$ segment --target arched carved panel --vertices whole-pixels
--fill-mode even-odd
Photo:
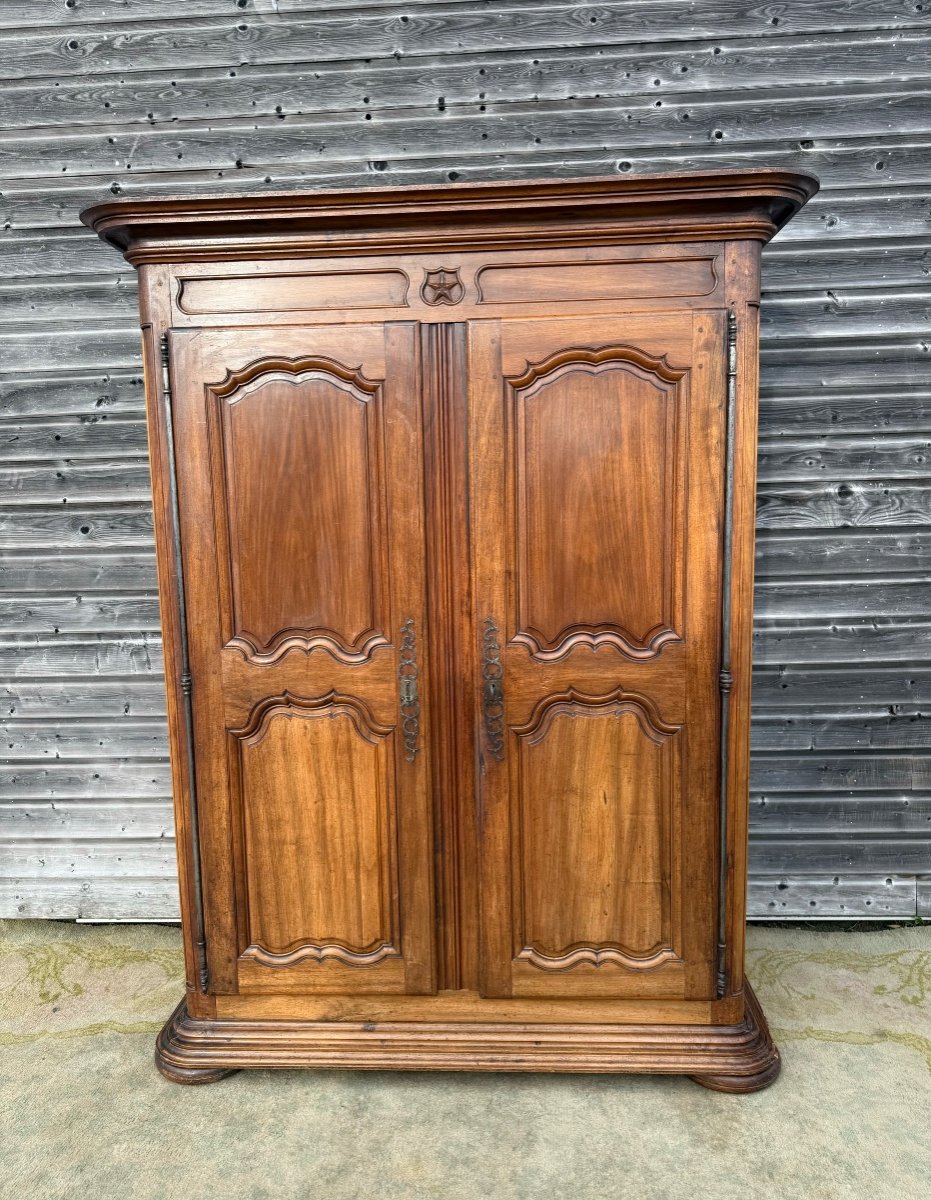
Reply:
[[[354,967],[370,967],[398,954],[396,803],[393,780],[394,730],[377,722],[361,699],[332,692],[308,699],[285,692],[257,704],[245,726],[230,731],[230,764],[238,803],[247,944],[242,956],[274,968],[330,960]]]
[[[664,721],[653,702],[647,696],[625,691],[621,686],[606,695],[593,696],[571,687],[564,691],[544,697],[535,707],[529,721],[524,725],[515,727],[514,732],[532,746],[540,743],[546,736],[553,721],[560,714],[588,717],[607,715],[617,716],[622,712],[629,712],[635,717],[643,734],[658,744],[679,731],[680,727]]]
[[[513,488],[510,527],[518,573],[515,581],[516,631],[512,639],[540,661],[558,661],[580,646],[612,646],[627,659],[653,659],[667,643],[681,640],[685,482],[682,477],[688,406],[684,403],[687,372],[632,346],[614,345],[600,348],[567,347],[509,379]]]
[[[647,970],[680,958],[676,945],[675,874],[679,835],[676,821],[681,795],[681,728],[666,722],[650,699],[618,688],[605,695],[588,695],[572,688],[542,699],[525,725],[515,728],[517,785],[515,789],[515,958],[543,971],[567,971],[582,965]]]
[[[255,664],[271,664],[292,650],[324,649],[344,663],[364,663],[377,647],[386,645],[384,581],[386,574],[385,476],[380,383],[367,379],[362,372],[321,356],[261,358],[207,388],[217,541],[225,603],[226,644]]]
[[[229,731],[240,743],[255,745],[261,742],[267,734],[271,721],[277,716],[306,715],[313,714],[331,716],[341,714],[349,718],[359,736],[375,746],[393,731],[393,727],[384,725],[376,721],[365,703],[357,697],[345,695],[332,691],[320,697],[308,698],[298,696],[286,690],[280,695],[264,698],[253,710],[246,725]]]

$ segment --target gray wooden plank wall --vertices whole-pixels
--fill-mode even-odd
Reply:
[[[76,222],[81,206],[112,194],[373,184],[757,165],[797,166],[820,174],[824,191],[765,253],[750,910],[758,917],[931,917],[931,591],[928,574],[931,533],[929,275],[931,271],[931,8],[918,0],[802,0],[759,6],[740,0],[633,0],[580,5],[551,0],[411,0],[407,3],[281,0],[6,0],[0,7],[0,128],[2,448],[0,645],[6,761],[0,784],[0,915],[171,920],[177,912],[134,273]]]

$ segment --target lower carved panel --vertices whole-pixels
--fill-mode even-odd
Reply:
[[[334,1068],[533,1072],[657,1073],[690,1075],[705,1086],[746,1093],[767,1086],[778,1074],[779,1056],[756,998],[748,987],[743,1019],[729,1025],[580,1024],[480,1022],[413,1022],[250,1020],[192,1018],[182,1001],[158,1037],[155,1058],[160,1071],[175,1082],[204,1082],[240,1068]]]
[[[545,698],[537,707],[529,723],[518,730],[518,851],[516,857],[517,960],[543,971],[564,972],[582,965],[647,970],[678,959],[673,916],[677,841],[672,814],[678,812],[681,775],[679,729],[662,721],[648,700],[618,691],[594,697],[572,690]]]
[[[567,970],[584,963],[597,967],[610,963],[632,969],[646,969],[657,966],[666,961],[676,960],[677,956],[673,950],[667,947],[660,948],[655,953],[637,957],[615,947],[603,947],[596,949],[589,947],[579,947],[560,955],[546,955],[531,947],[527,947],[518,952],[517,959],[543,970]]]
[[[241,957],[269,968],[335,962],[352,967],[371,967],[399,955],[397,933],[393,731],[376,723],[361,700],[332,693],[310,700],[285,693],[261,703],[244,729],[232,731],[232,767],[239,780],[248,943]]]
[[[251,959],[265,966],[290,966],[306,961],[319,963],[331,959],[352,966],[372,966],[389,957],[397,956],[397,950],[387,942],[382,942],[370,950],[353,949],[334,943],[319,945],[303,942],[292,950],[280,953],[273,953],[258,945],[251,945],[243,953],[241,957],[245,959]]]

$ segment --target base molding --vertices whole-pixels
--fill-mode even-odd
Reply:
[[[483,1022],[340,1022],[191,1018],[183,1000],[159,1034],[155,1054],[156,1065],[165,1077],[179,1083],[207,1083],[243,1068],[312,1068],[535,1072],[654,1073],[688,1075],[706,1087],[729,1092],[749,1092],[768,1086],[778,1075],[780,1058],[755,995],[747,986],[744,1018],[734,1025],[562,1024]]]
[[[757,1074],[751,1076],[731,1075],[691,1075],[693,1081],[710,1090],[738,1094],[744,1094],[764,1089],[778,1077],[782,1065],[777,1049],[772,1062]]]

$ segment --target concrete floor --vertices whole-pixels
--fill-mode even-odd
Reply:
[[[926,1200],[931,1194],[931,927],[857,933],[751,928],[750,972],[783,1052],[784,1072],[772,1089],[745,1098],[714,1094],[678,1078],[292,1072],[245,1072],[205,1088],[182,1088],[162,1080],[151,1064],[153,1035],[180,995],[179,933],[158,925],[94,927],[29,921],[0,923],[0,1196],[17,1200],[138,1198],[142,1200],[232,1200],[450,1198],[613,1200],[771,1198],[782,1200]]]

